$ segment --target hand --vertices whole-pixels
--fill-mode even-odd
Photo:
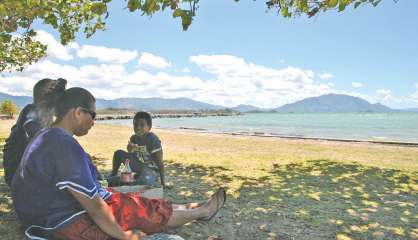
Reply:
[[[129,141],[127,147],[128,152],[132,152],[133,150],[136,146],[137,145]]]
[[[125,240],[139,240],[143,237],[147,235],[146,234],[142,232],[138,231],[133,231],[129,230],[125,232],[125,238],[122,239]]]

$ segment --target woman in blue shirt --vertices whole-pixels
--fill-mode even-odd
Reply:
[[[211,219],[225,203],[226,197],[225,190],[221,187],[204,205],[191,209],[181,205],[174,205],[165,200],[147,199],[135,193],[113,193],[101,187],[97,179],[98,173],[85,151],[73,136],[85,136],[93,125],[96,114],[95,99],[87,90],[80,88],[71,88],[66,90],[58,101],[56,108],[56,121],[51,128],[41,130],[28,145],[23,156],[22,161],[12,181],[12,197],[18,218],[25,230],[25,235],[32,239],[87,239],[91,240],[108,239],[140,239],[141,235],[131,230],[137,229],[147,233],[163,232],[168,228],[174,228],[196,219]]]

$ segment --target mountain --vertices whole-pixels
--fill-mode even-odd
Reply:
[[[246,112],[256,112],[262,110],[259,108],[251,105],[247,105],[241,104],[237,106],[230,109],[243,113]]]
[[[289,104],[284,105],[276,109],[277,112],[307,113],[321,112],[330,113],[366,112],[390,112],[395,111],[390,108],[379,103],[375,104],[372,104],[360,98],[347,95],[339,94],[329,94],[316,97],[307,98],[297,102]]]
[[[186,98],[166,99],[162,98],[121,98],[117,99],[111,100],[100,99],[96,99],[96,105],[97,109],[114,108],[119,108],[137,110],[143,110],[147,111],[158,110],[187,110],[191,111],[206,110],[216,110],[225,109],[226,107],[217,105],[213,105],[193,100]],[[10,100],[14,103],[20,108],[23,108],[27,104],[32,102],[32,97],[24,96],[15,96],[3,93],[0,93],[0,102],[3,102],[5,100]]]
[[[96,105],[98,109],[109,108],[125,108],[129,109],[150,111],[153,110],[190,110],[194,111],[201,110],[214,110],[225,109],[226,107],[221,106],[217,105],[213,105],[201,102],[186,98],[165,99],[163,98],[121,98],[112,100],[96,99]]]
[[[297,113],[304,112],[334,112],[338,113],[343,112],[388,112],[395,111],[381,104],[372,104],[360,98],[347,95],[337,94],[328,94],[323,96],[308,98],[302,100],[294,103],[284,105],[275,109],[264,109],[249,105],[239,105],[230,109],[241,112],[267,112],[271,111],[284,112],[293,112]],[[113,108],[151,111],[160,110],[186,110],[190,111],[209,110],[216,110],[225,109],[226,107],[218,105],[214,105],[185,98],[166,99],[162,98],[121,98],[113,100],[96,99],[96,103],[97,109]],[[13,101],[19,108],[23,108],[27,104],[32,102],[32,97],[24,96],[15,96],[3,93],[0,93],[0,102],[7,100]],[[408,109],[408,111],[414,111],[414,109]]]
[[[255,106],[249,105],[241,104],[237,106],[229,109],[243,113],[261,113],[274,112],[274,110],[265,108],[260,108]]]
[[[14,96],[9,94],[1,93],[0,94],[0,103],[6,100],[10,100],[20,108],[22,108],[26,105],[32,102],[32,97],[24,96]]]

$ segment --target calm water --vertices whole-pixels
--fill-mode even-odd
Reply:
[[[218,132],[263,133],[284,136],[314,137],[323,138],[388,141],[409,142],[418,143],[418,113],[376,113],[330,114],[326,113],[320,114],[294,114],[269,113],[265,114],[246,114],[241,116],[219,117],[175,118],[159,118],[153,119],[153,126],[163,128],[192,128],[205,129],[205,131]],[[106,120],[99,123],[125,125],[132,126],[132,120]]]

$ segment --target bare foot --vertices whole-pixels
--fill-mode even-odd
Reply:
[[[208,213],[206,217],[204,218],[201,219],[207,221],[211,220],[217,213],[218,213],[219,209],[223,207],[226,200],[226,193],[224,188],[219,188],[211,197],[202,207],[208,210]]]

